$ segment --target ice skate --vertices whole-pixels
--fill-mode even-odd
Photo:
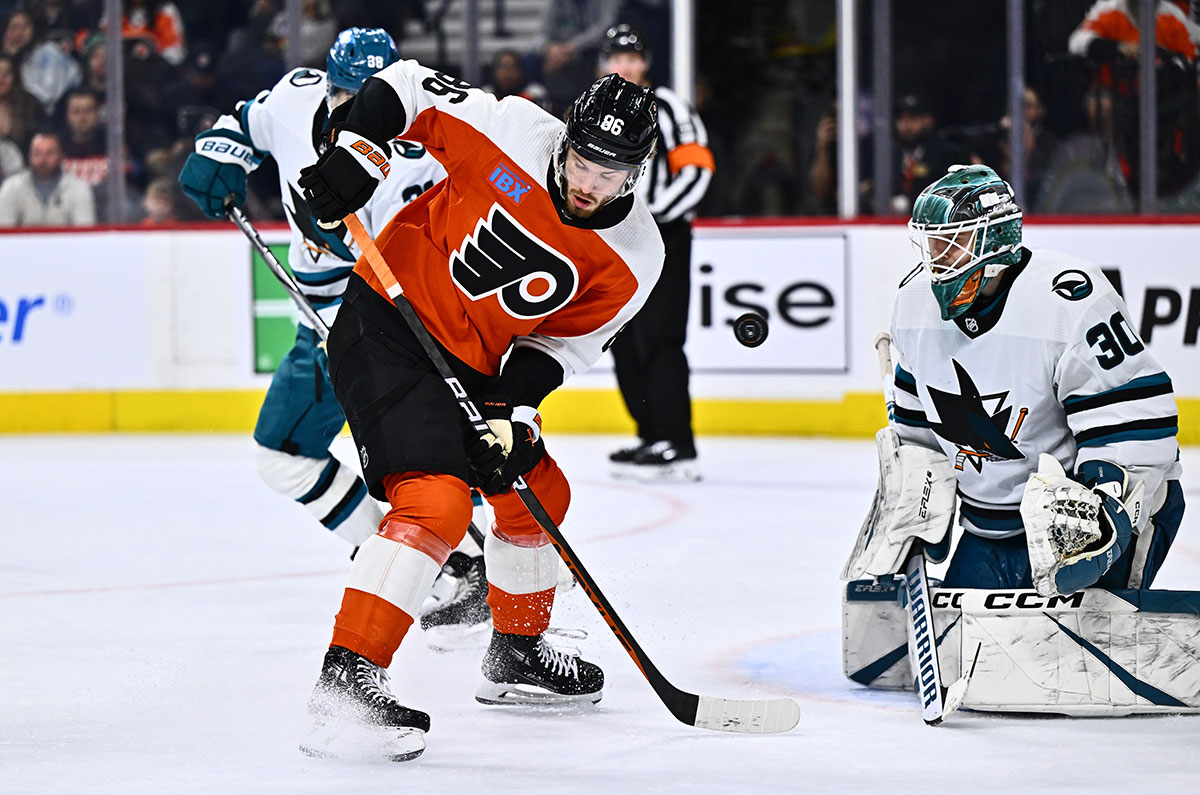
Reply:
[[[679,448],[669,441],[658,441],[644,448],[635,455],[631,463],[620,471],[620,475],[626,477],[646,482],[695,482],[701,480],[701,472],[695,450]]]
[[[613,475],[617,477],[629,476],[630,471],[633,467],[636,456],[648,448],[650,444],[647,440],[639,438],[635,444],[617,450],[609,455],[610,467]]]
[[[486,681],[476,691],[476,701],[491,705],[523,704],[530,705],[551,705],[595,703],[601,699],[604,677],[599,666],[580,658],[577,651],[558,649],[548,643],[543,635],[527,636],[494,632],[481,667]]]
[[[420,620],[429,648],[438,651],[480,647],[486,644],[491,627],[491,612],[486,600],[488,589],[484,559],[482,555],[472,557],[454,551],[439,577],[454,581],[454,589],[450,596],[422,613]]]
[[[430,727],[429,714],[401,705],[389,691],[387,671],[363,657],[345,648],[334,646],[327,651],[321,673],[307,707],[314,724],[299,749],[308,756],[348,758],[356,757],[385,758],[394,761],[406,761],[418,757],[425,748],[424,734]]]

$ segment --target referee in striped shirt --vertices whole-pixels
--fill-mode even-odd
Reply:
[[[617,380],[626,405],[637,426],[638,443],[609,455],[616,475],[648,480],[693,481],[701,479],[692,429],[688,362],[684,351],[690,294],[691,220],[711,181],[715,165],[704,126],[695,110],[667,87],[654,88],[658,111],[659,130],[655,153],[638,188],[654,217],[664,241],[665,259],[662,275],[646,303],[612,344]],[[602,48],[602,70],[640,85],[646,85],[652,50],[641,31],[626,23],[608,29]]]

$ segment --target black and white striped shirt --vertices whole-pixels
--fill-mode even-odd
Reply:
[[[654,91],[658,108],[658,130],[657,150],[638,189],[659,225],[682,219],[691,220],[709,185],[714,169],[713,155],[709,149],[707,132],[700,118],[693,108],[668,87],[658,87]]]

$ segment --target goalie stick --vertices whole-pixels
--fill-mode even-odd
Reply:
[[[667,709],[681,722],[700,728],[730,732],[760,734],[788,731],[799,722],[800,707],[790,698],[759,700],[732,700],[694,694],[678,689],[662,675],[636,641],[547,512],[522,478],[518,478],[512,486],[530,513],[542,528],[562,559]],[[366,232],[356,214],[350,213],[344,220],[374,273],[428,355],[438,372],[452,392],[473,428],[482,435],[490,431],[475,405],[451,370],[432,337],[403,293],[403,289],[384,261],[373,240]]]
[[[906,613],[916,661],[915,670],[918,694],[922,703],[922,718],[927,725],[937,726],[956,710],[961,703],[969,683],[969,672],[947,688],[943,687],[937,650],[929,583],[925,565],[924,546],[920,539],[915,538],[904,566],[904,586],[906,593]],[[893,424],[895,401],[893,387],[894,378],[890,349],[890,335],[882,331],[874,340],[888,413],[889,426]]]
[[[241,209],[232,204],[227,204],[227,215],[246,237],[265,262],[273,274],[285,289],[303,316],[308,320],[323,343],[328,339],[329,327],[320,316],[299,287],[292,276],[278,260],[262,238],[258,231],[245,216]],[[484,543],[484,534],[472,521],[467,530],[482,551]]]

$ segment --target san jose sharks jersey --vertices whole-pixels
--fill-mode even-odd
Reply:
[[[523,351],[525,378],[538,384],[512,396],[534,404],[573,374],[587,370],[644,303],[662,270],[663,241],[643,200],[631,194],[610,201],[585,220],[568,214],[553,174],[552,158],[565,124],[530,101],[514,95],[501,100],[451,76],[402,59],[367,80],[350,110],[347,122],[383,141],[396,136],[423,144],[445,166],[449,177],[399,212],[378,237],[380,251],[424,325],[452,354],[479,372],[494,376],[510,346]],[[383,296],[387,294],[367,263],[361,262],[355,271]]]
[[[233,120],[261,154],[271,154],[278,164],[281,196],[291,231],[288,262],[304,294],[330,323],[348,277],[360,252],[344,224],[331,231],[320,228],[311,214],[296,183],[301,169],[317,159],[317,144],[327,117],[327,78],[323,71],[301,67],[284,76],[274,87],[239,105],[236,117],[226,117],[225,121]],[[359,214],[370,235],[377,235],[396,212],[446,176],[443,167],[418,144],[392,140],[391,176]]]
[[[926,269],[915,270],[903,281],[894,303],[891,335],[896,350],[894,424],[902,442],[942,450],[953,464],[958,482],[961,524],[968,531],[987,537],[1008,537],[1024,532],[1019,509],[1025,485],[1042,452],[1051,454],[1071,473],[1085,460],[1105,460],[1120,465],[1145,484],[1150,509],[1137,519],[1139,531],[1164,499],[1166,482],[1181,476],[1176,437],[1178,421],[1171,380],[1137,336],[1123,301],[1096,265],[1052,250],[1024,250],[1022,261],[1002,272],[999,293],[952,321],[942,321]]]

